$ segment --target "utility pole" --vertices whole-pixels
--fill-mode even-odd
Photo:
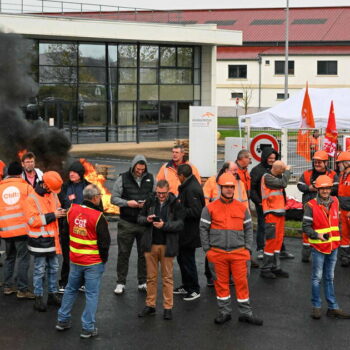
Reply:
[[[284,91],[284,99],[287,100],[288,98],[288,66],[289,46],[289,0],[286,0],[286,17],[285,36],[285,72]]]

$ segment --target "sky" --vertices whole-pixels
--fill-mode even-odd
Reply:
[[[214,1],[210,0],[191,1],[187,0],[65,0],[68,2],[74,2],[78,3],[130,7],[153,9],[192,9],[231,8],[259,8],[286,7],[287,0],[233,0],[218,0]],[[335,6],[350,6],[350,0],[289,0],[289,7],[312,7]],[[30,8],[34,6],[40,6],[42,0],[8,0],[3,2],[7,4],[11,3],[12,8],[20,8],[21,1],[23,1],[25,7]],[[55,2],[55,1],[44,0],[47,7],[48,6],[61,6],[59,1]],[[92,11],[97,10],[86,6]]]

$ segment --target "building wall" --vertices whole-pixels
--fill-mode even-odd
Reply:
[[[202,60],[201,83],[201,104],[205,106],[210,106],[216,104],[216,91],[215,93],[217,79],[216,70],[217,70],[216,57],[216,46],[202,46]]]

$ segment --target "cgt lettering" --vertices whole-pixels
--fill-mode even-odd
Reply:
[[[81,228],[85,228],[87,223],[87,220],[86,219],[82,219],[78,217],[74,220],[74,224],[79,227]]]

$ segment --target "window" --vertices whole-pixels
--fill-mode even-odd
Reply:
[[[337,61],[317,61],[317,74],[320,75],[337,75]]]
[[[284,95],[285,97],[284,93],[277,93],[277,100],[284,100]],[[287,98],[289,98],[289,92],[287,95]]]
[[[231,97],[232,99],[237,98],[243,98],[243,93],[239,92],[231,92]]]
[[[229,65],[228,68],[228,77],[231,78],[247,78],[247,65]]]
[[[275,61],[275,75],[281,75],[285,74],[284,68],[285,64],[285,61]],[[288,61],[288,75],[294,75],[294,61]]]
[[[270,65],[270,60],[265,60],[265,65]]]

